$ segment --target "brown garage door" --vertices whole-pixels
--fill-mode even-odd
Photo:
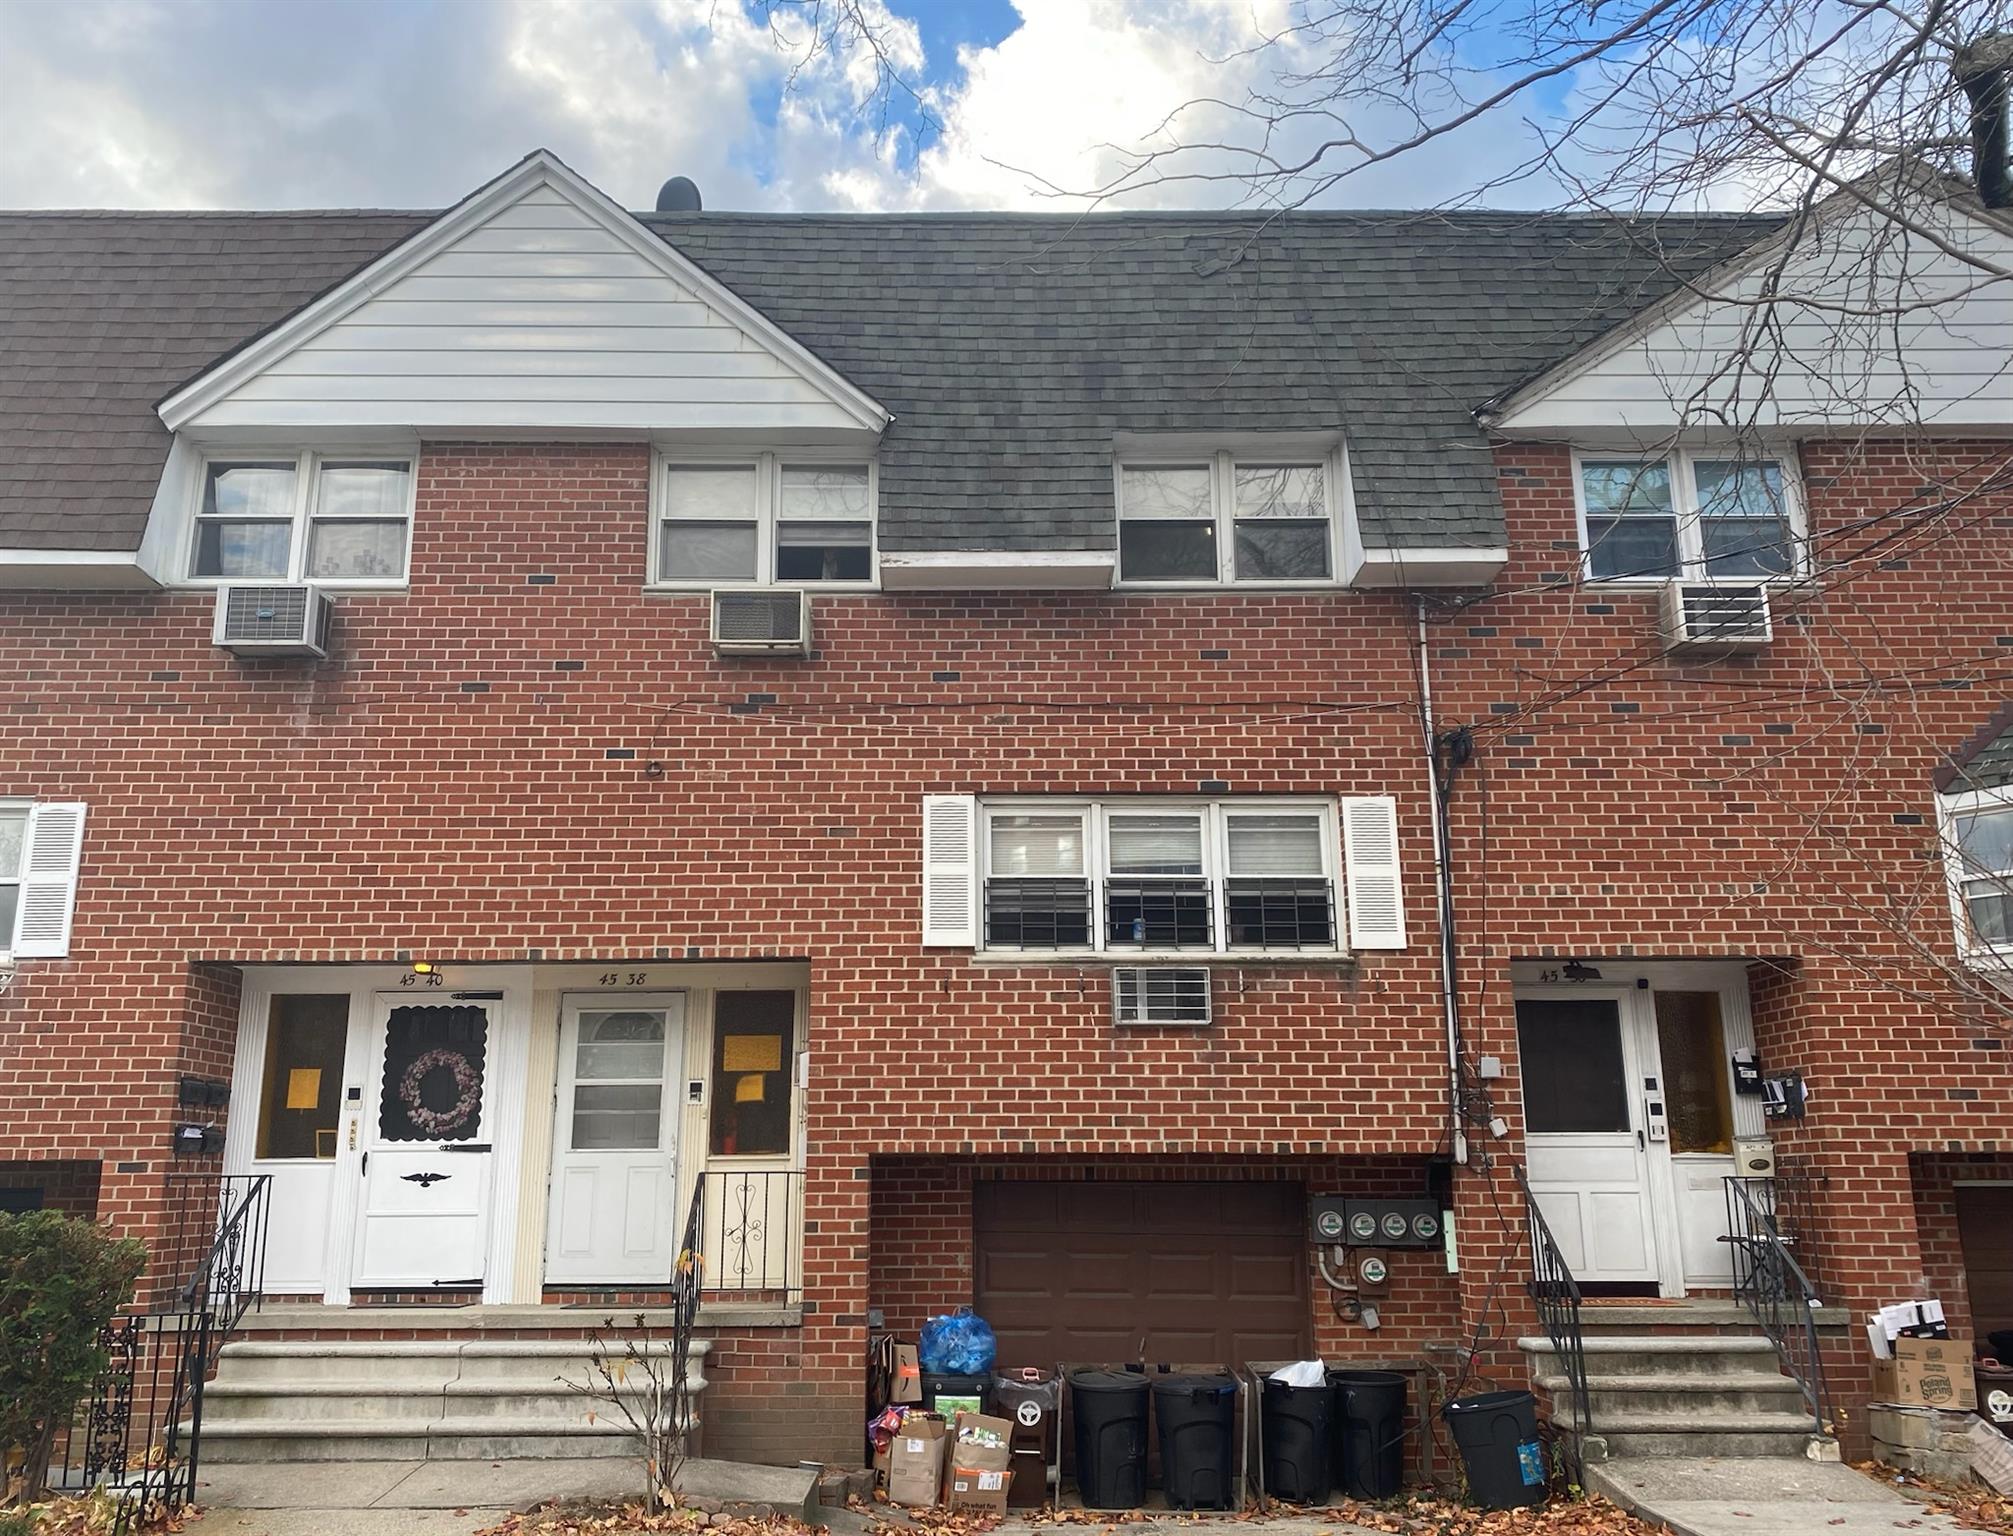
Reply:
[[[1295,1183],[980,1182],[975,1188],[976,1302],[998,1337],[1000,1362],[1007,1367],[1063,1361],[1224,1363],[1304,1357],[1309,1330],[1304,1190]]]
[[[2013,1329],[2013,1186],[1959,1185],[1954,1192],[1974,1337],[1982,1342],[1991,1331]]]

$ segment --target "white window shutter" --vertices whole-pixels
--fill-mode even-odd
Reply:
[[[17,957],[60,957],[68,952],[84,828],[86,806],[78,803],[37,803],[31,807],[26,833],[26,855],[21,891],[18,938],[14,951]]]
[[[968,795],[924,795],[923,800],[923,944],[927,946],[974,948],[977,942],[978,912],[978,818],[976,797]]]
[[[1355,949],[1401,949],[1405,947],[1402,882],[1400,878],[1396,802],[1391,796],[1344,797],[1342,803],[1350,948]]]

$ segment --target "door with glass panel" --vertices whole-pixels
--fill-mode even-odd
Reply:
[[[682,1072],[685,995],[668,993],[610,998],[570,998],[562,1008],[545,1280],[555,1284],[669,1283],[677,1224],[677,1083]]]
[[[350,994],[276,994],[271,1000],[266,1030],[251,1172],[270,1177],[264,1279],[267,1294],[322,1294],[330,1282],[330,1226],[338,1164],[341,1099],[351,1028]]]

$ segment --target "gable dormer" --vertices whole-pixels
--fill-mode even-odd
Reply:
[[[170,430],[208,441],[311,440],[319,434],[397,430],[421,433],[786,436],[800,442],[872,441],[890,415],[857,387],[549,154],[537,151],[389,252],[163,401],[158,412]]]

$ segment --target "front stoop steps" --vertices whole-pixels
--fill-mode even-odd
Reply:
[[[205,1462],[456,1460],[634,1455],[627,1424],[615,1406],[580,1395],[565,1384],[587,1382],[587,1341],[580,1338],[531,1339],[431,1338],[272,1341],[254,1338],[224,1347],[216,1376],[205,1388],[202,1451]],[[694,1341],[686,1362],[696,1410],[707,1341]]]
[[[1584,1439],[1584,1452],[1591,1461],[1614,1457],[1776,1457],[1836,1461],[1837,1441],[1816,1434],[1799,1386],[1779,1370],[1773,1345],[1758,1333],[1751,1335],[1591,1335],[1583,1339],[1589,1405],[1572,1404],[1568,1383],[1549,1338],[1520,1338],[1536,1385],[1548,1395],[1559,1416],[1580,1424],[1584,1406],[1591,1406],[1592,1433]]]

